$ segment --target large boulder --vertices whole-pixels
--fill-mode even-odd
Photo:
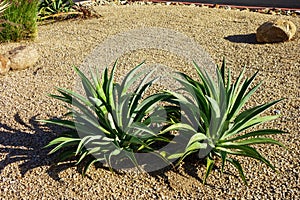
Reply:
[[[11,63],[9,59],[6,57],[0,54],[0,75],[4,75],[6,73],[10,70]]]
[[[34,65],[38,60],[39,56],[38,52],[34,47],[28,46],[20,46],[8,52],[8,56],[11,62],[11,69],[16,70],[18,70],[25,69]]]
[[[288,41],[289,40],[295,35],[296,31],[296,27],[294,23],[293,22],[281,19],[277,19],[279,20],[265,22],[258,28],[256,34],[256,38],[257,42],[262,43],[272,43]]]

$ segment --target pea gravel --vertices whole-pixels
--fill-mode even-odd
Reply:
[[[99,19],[73,20],[38,25],[39,35],[35,42],[27,42],[0,44],[0,54],[22,44],[27,44],[36,47],[40,54],[40,59],[34,67],[21,71],[12,71],[0,78],[0,199],[6,199],[297,199],[300,195],[299,167],[300,157],[299,125],[300,105],[299,85],[300,71],[300,39],[298,31],[293,41],[276,44],[256,44],[254,35],[256,28],[265,21],[281,17],[292,21],[300,28],[300,17],[266,15],[245,11],[213,9],[189,6],[168,6],[158,5],[101,6],[94,8],[103,16]],[[245,158],[240,159],[250,185],[246,187],[237,176],[237,171],[229,165],[225,169],[225,173],[221,175],[219,166],[213,170],[206,186],[201,183],[205,167],[202,163],[191,159],[180,166],[177,171],[167,170],[156,173],[144,174],[132,172],[112,173],[105,168],[93,167],[84,179],[71,162],[60,166],[53,165],[54,156],[47,156],[48,149],[41,148],[61,132],[60,128],[53,126],[43,126],[34,120],[62,116],[66,110],[59,102],[46,96],[50,93],[55,93],[55,87],[73,88],[76,77],[70,66],[75,65],[79,66],[98,44],[113,35],[137,28],[154,26],[171,29],[183,33],[193,39],[207,51],[216,63],[220,63],[223,57],[226,57],[228,65],[236,77],[242,66],[246,66],[248,75],[253,74],[256,70],[260,70],[258,80],[263,80],[264,84],[248,105],[255,105],[280,98],[286,98],[267,113],[281,112],[282,118],[263,126],[270,128],[284,129],[288,134],[272,137],[286,144],[288,150],[271,145],[261,145],[257,148],[275,165],[279,173],[274,172],[261,163]],[[192,67],[167,52],[141,50],[124,55],[120,60],[120,75],[131,67],[145,59],[150,62],[163,61],[166,65],[193,75]]]

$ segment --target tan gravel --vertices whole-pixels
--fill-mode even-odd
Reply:
[[[300,195],[300,164],[299,120],[300,110],[299,80],[300,76],[300,42],[299,31],[291,42],[276,44],[255,44],[253,34],[258,26],[267,20],[280,17],[242,11],[212,9],[188,6],[162,6],[158,5],[142,6],[132,5],[130,6],[105,6],[96,8],[103,17],[96,19],[63,21],[39,26],[39,36],[35,42],[29,44],[37,48],[41,56],[37,64],[32,68],[21,71],[12,71],[0,78],[0,199],[229,199],[297,199]],[[141,27],[163,27],[183,33],[193,39],[205,49],[218,64],[224,55],[235,76],[245,64],[249,75],[260,69],[258,80],[264,80],[263,86],[251,101],[252,105],[280,98],[287,98],[272,109],[279,109],[283,117],[264,126],[286,130],[289,134],[273,137],[286,144],[290,151],[271,145],[262,145],[258,148],[278,168],[278,175],[264,165],[248,159],[241,159],[249,184],[249,188],[242,184],[235,169],[228,165],[226,173],[222,175],[219,168],[214,169],[206,186],[200,182],[206,167],[197,162],[187,162],[179,168],[178,173],[171,170],[155,174],[140,174],[132,173],[114,174],[103,168],[92,168],[84,179],[71,163],[59,167],[52,165],[53,157],[46,156],[48,150],[40,149],[52,138],[60,132],[58,127],[43,128],[34,120],[61,116],[65,111],[60,102],[47,97],[47,93],[54,93],[56,86],[70,88],[74,85],[75,75],[71,68],[72,64],[79,66],[98,44],[115,34]],[[145,51],[137,51],[122,57],[120,64],[129,67],[145,59],[161,60],[173,68],[191,73],[191,68],[178,64],[185,61],[174,59],[174,55],[161,51],[154,53],[152,49],[148,55]],[[1,44],[0,54],[11,49],[21,43]],[[296,17],[282,16],[282,18],[291,20],[300,28],[300,19]]]

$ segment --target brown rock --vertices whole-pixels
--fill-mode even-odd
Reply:
[[[9,71],[11,63],[9,59],[4,56],[0,54],[0,75],[3,75]]]
[[[20,46],[10,51],[9,52],[9,58],[11,62],[11,69],[16,70],[18,70],[25,69],[34,65],[38,60],[39,56],[37,51],[35,48],[28,46]]]
[[[266,22],[260,26],[257,30],[256,36],[257,42],[264,43],[271,43],[287,41],[289,40],[295,35],[296,31],[296,26],[290,21],[279,19],[277,19],[279,20]]]

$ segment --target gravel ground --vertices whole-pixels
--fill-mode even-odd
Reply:
[[[295,199],[300,196],[299,165],[300,161],[299,120],[300,95],[299,94],[300,42],[299,31],[291,42],[276,44],[256,44],[254,35],[256,28],[265,21],[279,17],[244,11],[212,9],[189,6],[166,6],[156,5],[142,6],[133,5],[129,6],[105,6],[95,8],[103,17],[96,19],[63,21],[39,26],[39,38],[29,44],[37,48],[41,56],[37,64],[32,68],[21,71],[12,71],[0,78],[0,175],[0,199],[173,199]],[[48,93],[55,93],[55,86],[67,88],[74,88],[75,75],[71,68],[72,65],[80,66],[97,45],[113,35],[138,28],[159,27],[181,32],[194,40],[208,52],[217,64],[225,56],[234,76],[246,65],[248,75],[260,70],[258,80],[264,80],[263,86],[251,100],[250,104],[254,105],[280,98],[287,98],[272,109],[279,109],[283,117],[264,126],[271,128],[285,129],[289,134],[273,137],[286,144],[290,151],[271,145],[260,145],[258,149],[278,168],[278,175],[263,164],[247,159],[241,159],[249,184],[247,188],[237,176],[237,171],[230,166],[226,167],[225,172],[222,176],[219,166],[213,170],[206,186],[200,182],[206,167],[197,161],[185,162],[177,171],[168,170],[157,173],[145,174],[126,172],[120,174],[112,173],[106,169],[93,167],[84,179],[71,162],[60,166],[52,165],[54,158],[46,156],[48,150],[40,149],[61,131],[58,127],[43,127],[34,120],[60,116],[66,111],[58,101],[46,97]],[[178,58],[171,53],[160,50],[146,49],[125,54],[120,59],[119,76],[126,70],[145,59],[150,63],[162,62],[169,67],[193,74],[193,70],[184,58]],[[20,44],[20,43],[1,44],[0,54]],[[282,16],[282,18],[291,20],[300,28],[300,19],[296,17]]]

